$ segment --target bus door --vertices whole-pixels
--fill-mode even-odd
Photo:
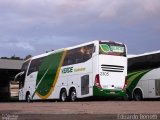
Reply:
[[[24,100],[25,98],[24,87],[25,81],[26,77],[25,79],[27,71],[29,63],[30,63],[30,59],[29,59],[23,63],[21,70],[21,72],[15,76],[16,77],[14,78],[19,80],[19,100]],[[16,78],[17,75],[18,78]]]
[[[156,95],[155,90],[156,92],[155,83],[156,80],[149,80],[148,83],[149,81],[148,86],[148,92],[149,98],[152,98],[156,96],[155,93]]]
[[[23,72],[18,73],[15,77],[14,80],[15,81],[19,81],[19,100],[23,100],[23,90],[25,78],[25,73]]]
[[[160,79],[156,79],[158,80],[155,80],[155,96],[160,96]]]

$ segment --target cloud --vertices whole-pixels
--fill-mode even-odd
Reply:
[[[30,43],[23,41],[25,42],[21,41],[20,41],[16,39],[6,39],[8,40],[2,39],[4,40],[1,40],[0,48],[8,48],[6,49],[10,48],[8,49],[13,49],[17,47],[18,48],[31,51],[34,51],[35,49]]]
[[[19,56],[24,58],[25,56],[32,53],[33,54],[35,54],[36,50],[35,52],[35,48],[30,44],[32,43],[20,41],[16,39],[12,39],[14,38],[10,39],[8,37],[7,41],[6,39],[1,40],[0,49],[0,56],[5,56],[9,57],[13,55]]]
[[[118,20],[123,23],[129,22],[132,23],[137,24],[135,23],[140,23],[147,19],[151,19],[150,18],[158,15],[160,10],[160,5],[158,0],[137,0],[131,1],[121,0],[117,1],[113,0],[112,2],[103,8],[102,8],[100,13],[100,17],[107,20]]]
[[[34,50],[34,47],[29,44],[30,43],[24,42],[18,42],[20,43],[16,43],[15,46],[26,50]]]
[[[160,25],[159,27],[160,15],[159,13],[160,9],[160,1],[158,0],[96,0],[13,0],[0,0],[0,43],[0,49],[3,53],[1,52],[0,56],[5,55],[7,56],[12,54],[12,51],[5,49],[4,46],[9,47],[14,46],[15,52],[20,55],[27,54],[29,53],[34,55],[39,54],[52,49],[56,49],[70,46],[78,44],[97,39],[110,39],[118,41],[125,42],[128,46],[129,52],[134,53],[138,53],[138,47],[141,51],[158,49],[158,45],[150,41],[157,41],[159,44],[159,38]],[[139,44],[144,44],[145,48],[143,50]],[[153,46],[148,47],[147,43]]]

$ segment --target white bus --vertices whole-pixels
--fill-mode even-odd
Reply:
[[[108,96],[119,97],[123,97],[125,94],[125,78],[127,75],[127,66],[126,47],[123,43],[104,41],[97,41],[99,40],[87,43],[63,49],[57,50],[47,53],[33,57],[25,61],[22,67],[22,72],[15,77],[20,80],[19,100],[25,100],[29,102],[31,100],[40,100],[55,99],[59,99],[62,101],[71,100],[69,101],[74,101],[78,98],[84,98],[93,96],[110,97]]]
[[[126,89],[127,93],[128,94],[130,99],[134,99],[138,101],[142,100],[145,98],[160,98],[160,51],[155,51],[157,52],[147,53],[135,56],[128,58],[128,84]]]

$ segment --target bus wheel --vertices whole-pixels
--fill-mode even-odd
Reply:
[[[130,95],[126,94],[122,97],[122,100],[127,101],[129,101],[129,96]]]
[[[31,101],[30,93],[28,91],[26,94],[26,102],[30,103]]]
[[[141,90],[137,89],[138,90],[135,90],[133,94],[134,100],[138,101],[142,101],[143,99],[142,93]]]
[[[77,95],[76,94],[76,90],[74,89],[72,89],[69,96],[70,98],[71,103],[72,102],[76,101]]]
[[[62,89],[60,93],[60,101],[63,102],[67,101],[67,94],[65,89]]]

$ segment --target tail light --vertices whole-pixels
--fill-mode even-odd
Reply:
[[[99,88],[102,88],[100,84],[100,80],[99,75],[98,73],[95,77],[95,86]]]
[[[128,78],[126,75],[125,79],[125,83],[123,89],[124,90],[126,90]]]

